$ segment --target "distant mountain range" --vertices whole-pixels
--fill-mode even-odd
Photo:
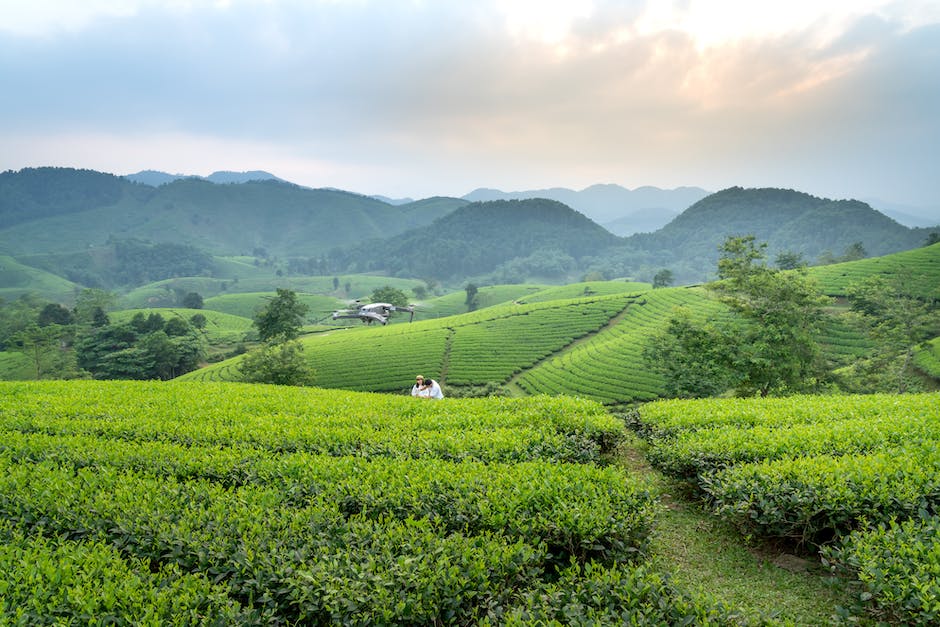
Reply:
[[[475,202],[498,200],[544,198],[558,201],[578,211],[617,235],[625,236],[640,232],[652,232],[662,227],[691,205],[709,194],[706,190],[695,187],[681,187],[669,190],[646,186],[631,190],[615,184],[597,184],[578,191],[565,188],[555,188],[510,192],[504,192],[496,189],[480,188],[461,197],[466,200]]]
[[[821,257],[836,257],[857,242],[872,256],[918,247],[926,241],[929,229],[906,227],[862,202],[819,198],[795,190],[730,188],[711,194],[696,188],[626,190],[616,185],[599,185],[577,192],[561,188],[510,193],[481,189],[461,198],[439,197],[393,204],[371,197],[334,189],[310,189],[272,178],[254,179],[259,173],[217,173],[211,177],[181,177],[154,185],[144,180],[161,181],[160,173],[141,173],[138,181],[101,172],[63,168],[34,168],[0,173],[0,257],[0,296],[15,278],[19,287],[31,281],[30,267],[49,272],[46,293],[57,289],[54,276],[90,286],[129,287],[136,281],[185,276],[188,267],[211,268],[210,256],[255,258],[289,271],[324,274],[367,272],[459,282],[503,283],[529,280],[569,281],[588,275],[648,280],[661,268],[671,269],[679,283],[707,280],[714,274],[718,245],[729,235],[753,234],[766,244],[770,262],[778,252],[796,252],[811,264]],[[594,217],[632,220],[634,233],[624,238],[605,230]]]
[[[152,170],[145,170],[133,174],[123,175],[126,180],[156,187],[182,179],[193,178],[200,179],[219,184],[236,184],[254,181],[267,181],[271,180],[288,182],[272,174],[264,171],[248,171],[244,172],[222,171],[217,171],[206,177],[195,175],[173,174]]]

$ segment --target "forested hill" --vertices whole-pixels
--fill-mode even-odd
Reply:
[[[695,203],[656,233],[635,235],[626,239],[627,246],[639,248],[655,256],[662,251],[669,251],[672,259],[662,258],[661,263],[714,265],[718,255],[717,248],[727,236],[753,234],[759,241],[768,242],[768,254],[771,259],[779,252],[800,253],[808,263],[815,263],[829,254],[837,257],[855,243],[860,243],[869,256],[878,256],[922,246],[931,229],[913,229],[902,225],[860,201],[827,199],[792,190],[772,188],[745,189],[740,187],[733,187],[710,195]]]
[[[217,184],[201,179],[180,179],[155,188],[101,172],[63,168],[36,168],[0,173],[0,252],[15,255],[83,251],[102,246],[112,239],[129,239],[186,244],[215,255],[250,255],[258,249],[279,257],[318,255],[331,248],[350,245],[368,238],[393,235],[430,222],[435,218],[467,203],[459,199],[437,199],[395,206],[362,195],[331,189],[311,189],[275,180],[228,184]]]
[[[566,268],[576,270],[578,260],[619,244],[623,241],[586,217],[560,202],[546,199],[506,200],[472,203],[436,220],[430,225],[378,243],[368,243],[349,252],[349,261],[360,260],[358,271],[383,269],[395,275],[416,277],[429,276],[445,280],[478,275],[493,272],[510,261],[514,262],[513,272],[525,275],[562,275]]]

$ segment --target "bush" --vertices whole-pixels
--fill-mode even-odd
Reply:
[[[306,361],[303,354],[303,346],[295,340],[283,343],[263,346],[246,353],[237,366],[243,382],[254,383],[265,383],[281,385],[312,386],[315,380],[315,371]]]

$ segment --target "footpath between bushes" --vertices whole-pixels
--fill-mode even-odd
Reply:
[[[636,439],[623,448],[617,462],[645,480],[662,505],[655,528],[652,549],[653,558],[682,588],[695,595],[706,595],[739,611],[756,625],[769,618],[772,625],[824,625],[833,623],[837,607],[847,605],[846,592],[833,583],[822,565],[811,557],[800,557],[772,547],[755,543],[684,495],[682,486],[666,477],[649,465],[645,457],[643,443]]]

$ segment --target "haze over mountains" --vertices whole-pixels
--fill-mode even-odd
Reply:
[[[641,186],[632,190],[616,184],[595,184],[579,191],[563,187],[510,191],[481,187],[459,197],[470,202],[497,200],[544,198],[559,201],[578,211],[617,235],[626,236],[634,233],[651,232],[659,229],[697,201],[712,193],[699,187],[683,187],[664,189],[652,186]],[[216,183],[224,184],[271,180],[286,181],[268,172],[259,170],[242,172],[218,171],[204,177],[147,170],[123,176],[129,180],[153,186],[157,186],[185,178],[196,178]],[[896,203],[876,198],[861,200],[902,224],[911,227],[930,227],[940,223],[940,204],[920,207]],[[395,206],[416,202],[414,198],[395,198],[373,193],[370,197]]]
[[[520,282],[532,279],[553,282],[575,281],[586,275],[649,280],[660,269],[669,269],[681,283],[704,281],[713,276],[718,246],[729,235],[753,234],[768,244],[768,259],[781,252],[799,253],[807,263],[836,256],[857,243],[872,257],[917,247],[926,241],[930,229],[906,227],[859,201],[822,199],[795,190],[730,188],[713,194],[695,188],[627,190],[618,186],[597,185],[578,192],[563,189],[537,190],[541,198],[505,199],[500,191],[480,189],[463,198],[433,198],[396,204],[342,190],[304,188],[263,173],[217,173],[209,177],[180,177],[155,186],[106,173],[65,168],[35,168],[0,173],[0,253],[17,272],[0,273],[0,289],[28,289],[38,270],[79,285],[117,289],[194,272],[215,277],[212,258],[241,257],[276,265],[281,273],[332,274],[371,272],[409,278],[430,278],[458,285],[470,280],[483,284]],[[605,229],[588,213],[618,219],[614,207],[624,212],[619,218],[633,225],[634,234],[622,238]],[[647,229],[637,213],[666,222],[660,227]],[[591,208],[581,211],[562,201],[543,198],[550,193]],[[138,179],[160,180],[154,173],[138,173]],[[682,198],[699,198],[677,211]]]

